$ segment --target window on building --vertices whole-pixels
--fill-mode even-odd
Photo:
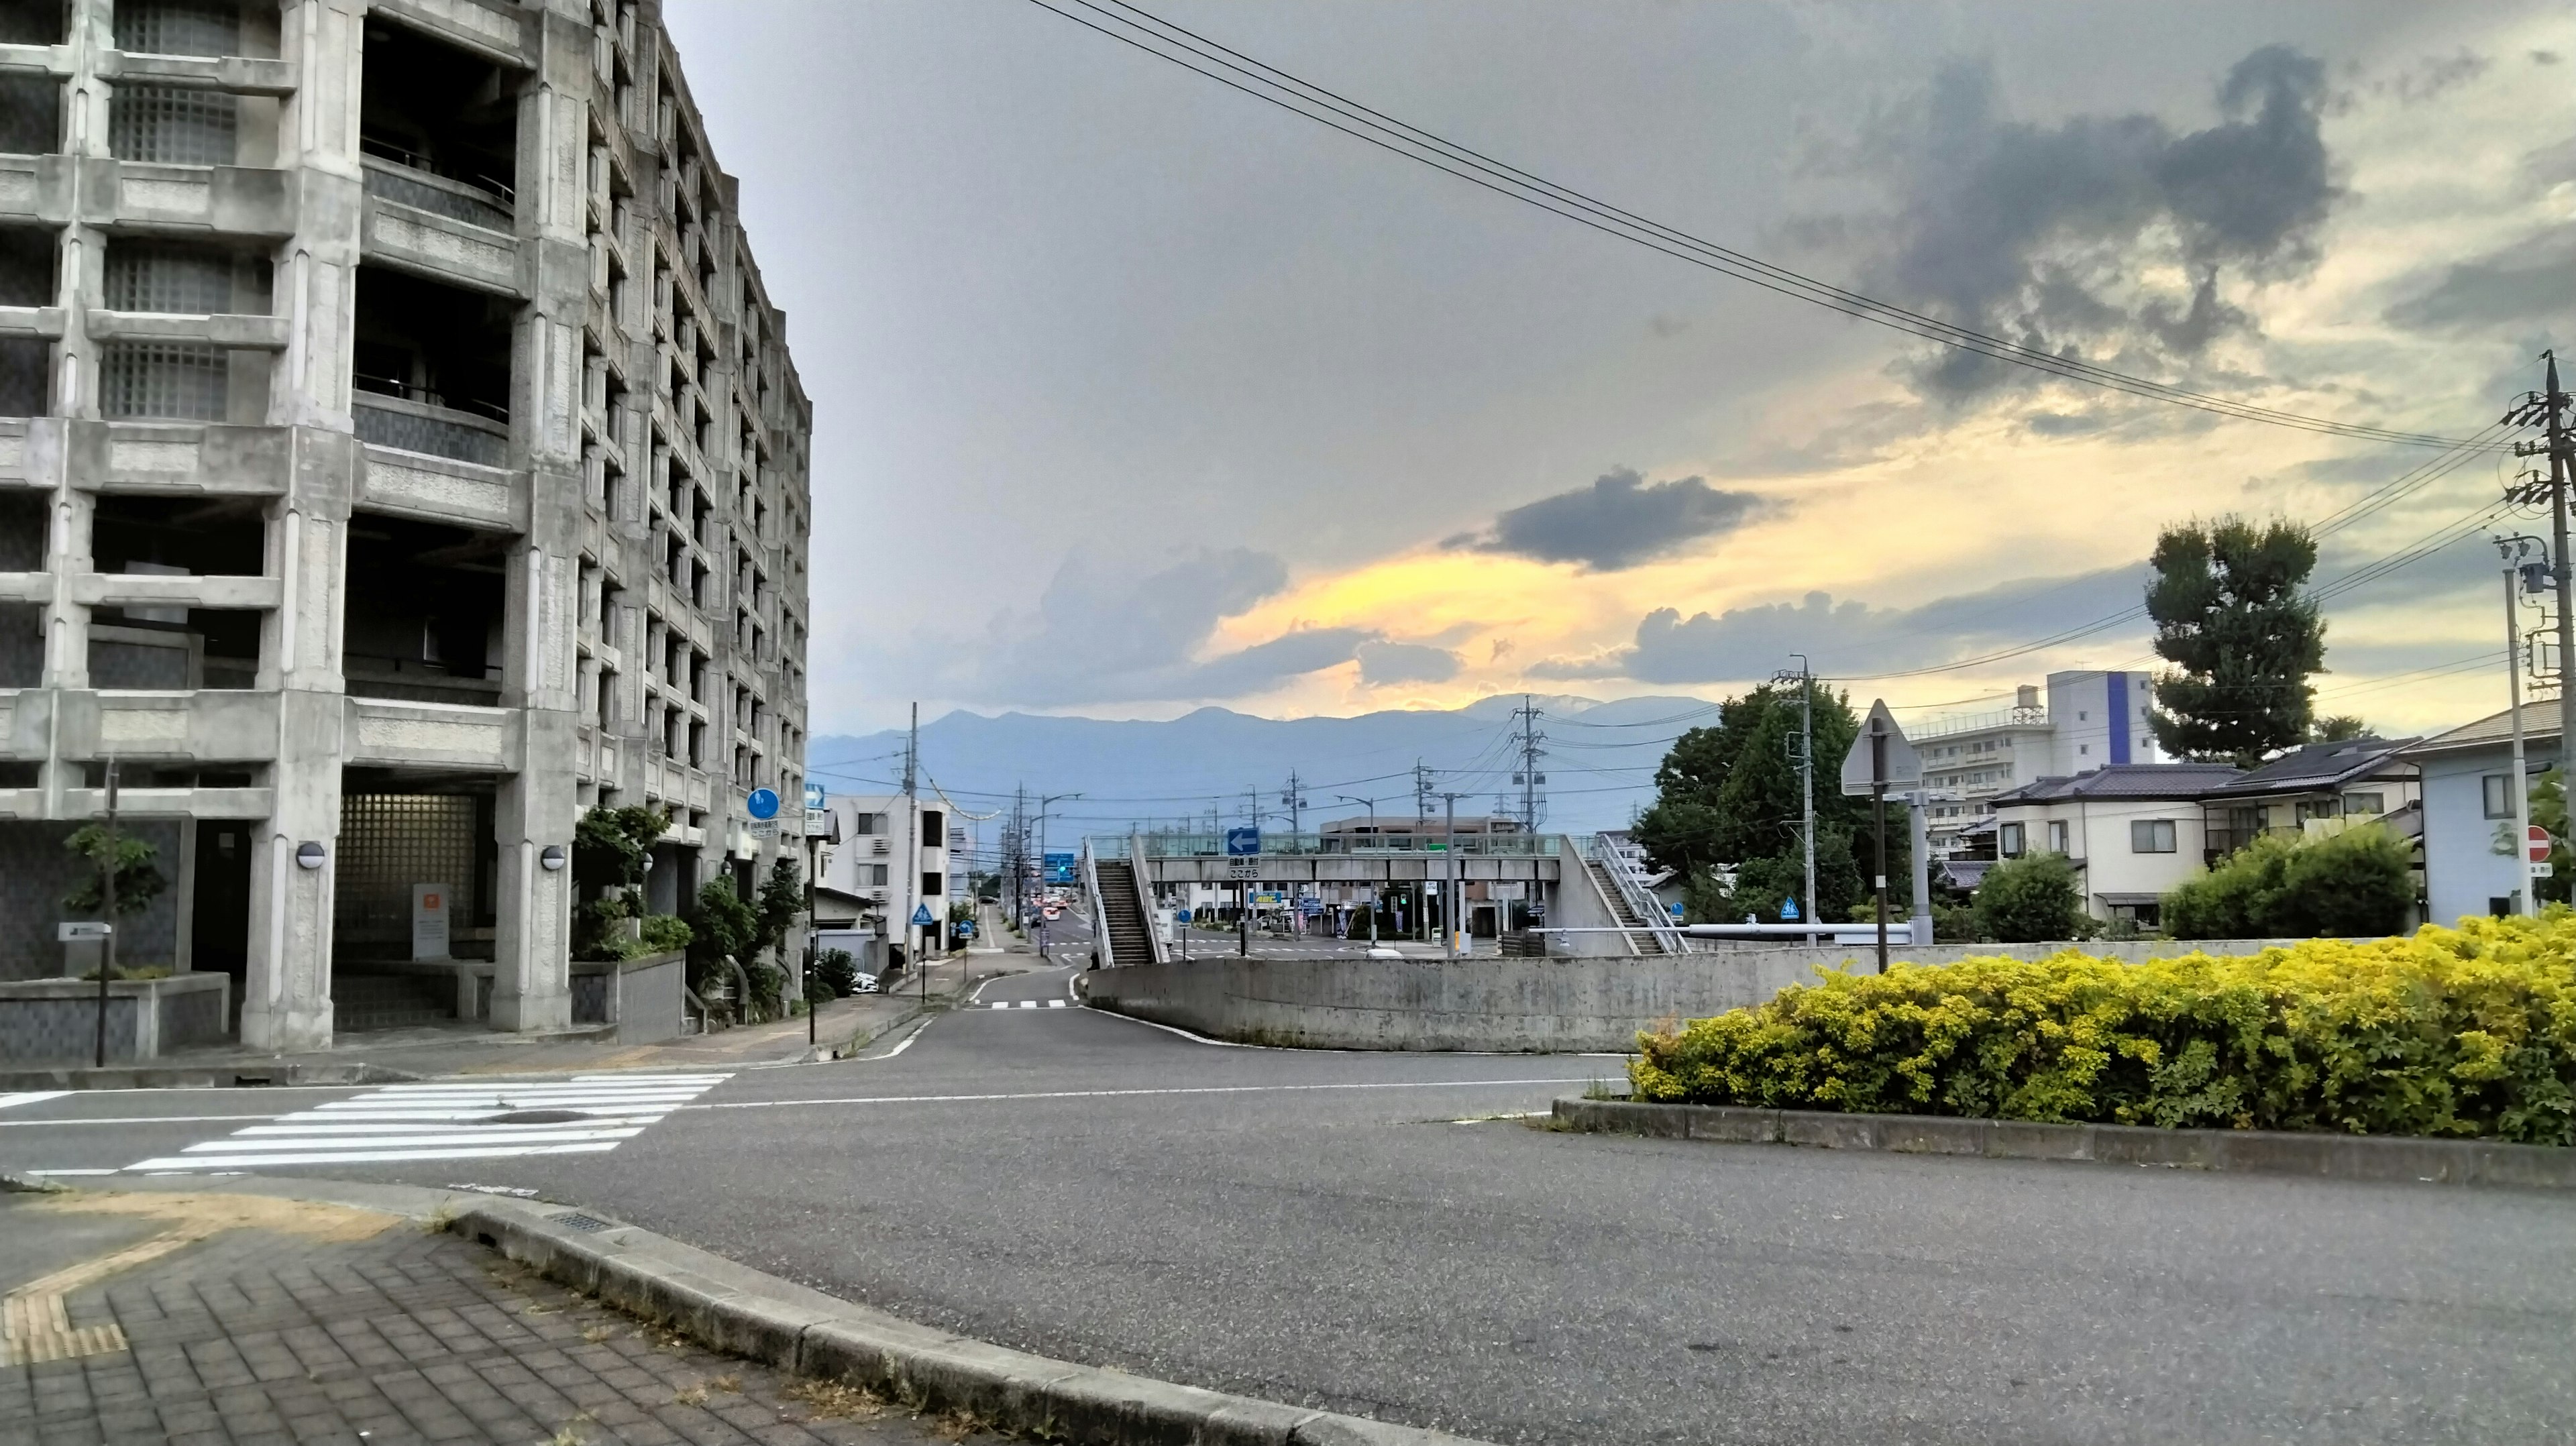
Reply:
[[[889,866],[884,864],[865,866],[868,877],[867,882],[873,886],[883,887],[889,884]]]
[[[2024,825],[2018,822],[1998,824],[1998,852],[2005,857],[2019,857],[2026,851]]]
[[[2067,824],[2060,820],[2053,820],[2048,823],[2048,847],[2050,852],[2065,855],[2070,852],[2068,841],[2069,837]]]
[[[2509,819],[2515,816],[2509,775],[2496,774],[2482,776],[2484,816],[2491,819]]]
[[[856,816],[855,825],[855,834],[860,836],[873,835],[882,832],[881,815],[874,813],[861,813]]]
[[[2344,812],[2349,815],[2377,815],[2385,813],[2384,794],[2377,792],[2356,792],[2343,795]]]
[[[2131,825],[2132,852],[2137,853],[2172,853],[2176,851],[2176,826],[2174,820],[2132,820]]]

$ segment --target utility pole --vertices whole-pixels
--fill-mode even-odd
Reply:
[[[1291,826],[1291,835],[1301,833],[1302,810],[1306,804],[1299,775],[1293,768],[1282,796],[1282,803],[1288,809]]]
[[[2541,353],[2545,366],[2544,391],[2528,394],[2524,402],[2505,414],[2506,424],[2543,424],[2546,438],[2542,443],[2515,443],[2514,454],[2521,457],[2545,453],[2549,460],[2548,488],[2552,513],[2554,550],[2551,554],[2558,612],[2560,734],[2559,755],[2562,761],[2576,755],[2576,688],[2570,688],[2570,665],[2576,665],[2576,568],[2572,568],[2569,547],[2570,470],[2576,470],[2576,455],[2572,455],[2568,414],[2569,396],[2561,390],[2554,350]]]
[[[908,942],[912,943],[913,962],[919,981],[920,998],[926,1002],[926,951],[915,937],[913,918],[919,907],[918,893],[920,884],[918,845],[919,824],[917,802],[918,726],[918,701],[911,704],[911,718],[904,764],[903,781],[906,804],[906,843],[900,866],[907,872],[902,897],[916,904],[916,909],[902,911]]]
[[[1537,731],[1537,722],[1542,713],[1535,707],[1533,695],[1525,694],[1523,707],[1515,712],[1521,721],[1520,736],[1521,768],[1519,779],[1522,785],[1522,819],[1525,831],[1536,834],[1536,789],[1545,779],[1537,770],[1542,752],[1538,746],[1545,736]]]
[[[1464,913],[1462,893],[1463,881],[1455,828],[1455,804],[1461,793],[1445,792],[1441,795],[1446,806],[1446,819],[1444,827],[1444,850],[1448,856],[1447,880],[1441,915],[1445,959],[1458,959],[1460,926]]]
[[[2529,918],[2537,914],[2535,890],[2528,854],[2530,826],[2528,778],[2526,771],[2525,733],[2522,715],[2520,636],[2517,598],[2523,560],[2535,540],[2517,536],[2497,539],[2503,565],[2507,665],[2511,727],[2511,796],[2515,841],[2514,852],[2522,872],[2514,897],[2516,914]]]
[[[116,880],[119,862],[117,820],[119,789],[119,764],[113,757],[107,759],[105,777],[106,809],[105,832],[105,861],[102,873],[102,897],[106,931],[102,943],[96,1018],[95,1065],[103,1070],[107,1062],[107,1025],[111,980],[115,966],[117,935],[116,914]],[[146,1000],[136,999],[139,1047],[141,1018],[139,1012]]]
[[[1799,759],[1802,802],[1801,825],[1805,897],[1802,904],[1802,921],[1814,927],[1816,901],[1815,818],[1813,763],[1813,702],[1814,682],[1808,655],[1792,653],[1800,665],[1795,672],[1784,671],[1773,676],[1776,684],[1795,682],[1800,688],[1801,716]]]
[[[1377,798],[1336,795],[1342,801],[1363,803],[1368,812],[1367,836],[1371,850],[1378,848],[1376,821]],[[1369,888],[1369,938],[1372,945],[1378,942],[1378,911],[1381,901],[1378,896],[1381,890],[1373,883]]]

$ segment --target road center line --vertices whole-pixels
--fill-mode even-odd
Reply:
[[[1236,1094],[1245,1093],[1347,1091],[1388,1089],[1579,1085],[1597,1082],[1599,1077],[1560,1079],[1503,1079],[1144,1088],[944,1095],[889,1095],[708,1103],[679,1106],[680,1110],[730,1110],[763,1108],[949,1102],[1001,1102],[1066,1099]]]

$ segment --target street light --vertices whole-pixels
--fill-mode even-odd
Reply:
[[[1359,802],[1368,810],[1368,834],[1374,843],[1376,836],[1375,813],[1377,798],[1361,797],[1346,795],[1335,795],[1340,801]],[[1369,910],[1370,918],[1370,943],[1378,943],[1378,902],[1375,896],[1378,891],[1372,886]]]
[[[1085,796],[1079,791],[1055,795],[1041,795],[1038,810],[1040,869],[1042,874],[1046,867],[1046,824],[1050,807],[1055,802],[1079,799]],[[1042,962],[1050,963],[1048,930],[1044,910],[1040,909],[1038,926],[1039,952]]]

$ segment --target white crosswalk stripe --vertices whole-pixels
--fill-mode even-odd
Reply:
[[[998,1010],[1050,1008],[1068,1008],[1068,1001],[1061,999],[1042,1000],[986,1001],[985,1008]]]
[[[452,1082],[391,1085],[243,1128],[229,1137],[188,1146],[178,1155],[151,1159],[126,1167],[130,1171],[231,1170],[271,1166],[459,1159],[609,1151],[729,1076],[726,1072],[699,1074],[574,1076],[565,1080],[489,1084]]]

